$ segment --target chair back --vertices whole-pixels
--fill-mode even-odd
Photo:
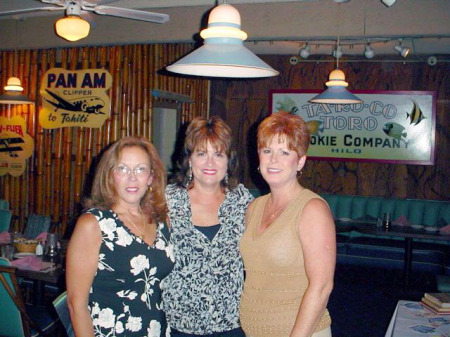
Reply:
[[[0,209],[10,210],[9,209],[9,202],[7,200],[1,199],[0,200]]]
[[[67,337],[75,337],[75,332],[74,334],[73,328],[70,317],[70,314],[67,303],[67,293],[66,291],[61,294],[53,301],[53,305],[66,331],[67,335]]]
[[[22,320],[21,313],[11,297],[7,289],[13,292],[14,295],[20,295],[20,290],[18,290],[17,280],[14,273],[12,278],[11,270],[15,270],[10,267],[10,262],[4,258],[0,258],[0,309],[0,336],[4,336],[19,337],[26,336]],[[7,286],[3,283],[6,282]]]
[[[51,220],[50,216],[41,215],[37,214],[30,214],[27,220],[25,229],[24,231],[24,235],[26,238],[33,239],[41,233],[44,232],[49,232],[51,224]]]
[[[3,232],[8,231],[9,229],[12,216],[12,212],[10,210],[4,209],[0,209],[0,233]]]

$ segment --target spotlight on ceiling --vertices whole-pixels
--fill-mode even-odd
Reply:
[[[332,52],[333,57],[337,58],[341,58],[343,54],[342,49],[343,48],[339,45],[334,48],[336,49],[333,49],[333,54]]]
[[[371,43],[367,43],[367,45],[365,47],[364,52],[364,56],[368,59],[369,59],[373,58],[375,54],[370,44]]]
[[[400,40],[398,44],[394,46],[394,50],[395,50],[404,58],[405,58],[409,55],[410,51],[411,50],[407,47],[402,46],[402,42]]]
[[[299,55],[304,59],[307,59],[309,57],[310,53],[310,47],[307,42],[304,47],[300,49]]]
[[[382,3],[388,7],[392,6],[396,1],[397,0],[381,0]]]

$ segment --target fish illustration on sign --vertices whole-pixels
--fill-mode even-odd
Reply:
[[[98,97],[93,96],[89,97],[79,98],[71,100],[67,100],[52,92],[47,89],[44,90],[58,102],[54,102],[45,98],[45,100],[51,104],[56,108],[55,111],[61,109],[69,111],[89,113],[100,114],[105,114],[99,110],[105,106],[104,101]]]
[[[284,99],[281,103],[281,101],[278,101],[276,105],[276,109],[279,111],[284,111],[289,113],[294,114],[298,111],[298,109],[295,102],[292,98],[288,97],[284,97]]]
[[[11,146],[9,145],[16,144],[23,144],[24,142],[23,138],[17,137],[13,137],[15,138],[0,138],[0,152],[9,152],[9,156],[13,158],[17,158],[18,156],[17,151],[23,151],[22,147],[17,145]]]
[[[406,138],[407,134],[405,131],[404,133],[405,127],[397,123],[393,122],[391,123],[386,123],[383,128],[384,133],[388,136],[399,140],[405,140],[401,138],[403,137]]]
[[[423,114],[423,113],[418,104],[416,103],[418,102],[413,101],[413,108],[411,111],[411,113],[406,112],[407,116],[407,120],[409,117],[410,123],[415,125],[419,124],[422,120],[426,118]]]
[[[306,123],[307,127],[309,131],[310,135],[316,135],[320,132],[321,134],[324,130],[323,122],[318,120],[311,120],[307,122]]]

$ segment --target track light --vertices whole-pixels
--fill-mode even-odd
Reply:
[[[309,57],[310,53],[310,48],[308,44],[306,43],[304,47],[300,49],[299,55],[303,58],[306,59]]]
[[[370,43],[368,43],[365,47],[364,54],[367,59],[369,59],[373,58],[375,54],[372,48],[371,47]]]
[[[392,6],[396,1],[397,0],[381,0],[382,3],[388,7]]]
[[[405,58],[409,55],[410,51],[411,50],[407,47],[403,47],[401,42],[400,40],[398,44],[394,46],[394,50],[396,50],[401,56]]]
[[[343,54],[342,49],[342,48],[339,44],[333,51],[332,55],[334,56],[332,57],[338,58],[338,59],[342,57]]]

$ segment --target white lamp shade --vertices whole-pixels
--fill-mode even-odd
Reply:
[[[204,45],[173,64],[167,67],[167,70],[178,73],[198,76],[219,77],[242,78],[252,78],[276,76],[280,73],[275,70],[246,48],[241,41],[237,39],[216,38],[206,40]],[[216,41],[210,40],[225,40],[229,43]],[[234,44],[230,43],[234,40]]]
[[[348,84],[345,80],[345,74],[340,69],[336,69],[331,72],[329,76],[329,80],[326,84],[328,88],[325,91],[309,100],[310,102],[314,103],[337,104],[346,104],[361,103],[362,101],[361,99],[349,92],[346,88]]]
[[[90,29],[90,24],[85,20],[75,15],[71,15],[58,20],[55,25],[56,33],[61,37],[71,42],[79,40],[88,36]]]
[[[243,41],[247,38],[247,34],[240,29],[240,16],[238,11],[233,7],[227,4],[222,4],[213,9],[210,14],[208,22],[208,28],[199,33],[204,39],[204,45],[176,62],[166,67],[166,69],[172,72],[188,75],[212,77],[245,78],[252,78],[276,76],[280,73],[275,70],[255,55],[243,45]]]
[[[10,91],[21,92],[23,91],[23,87],[21,86],[21,82],[19,78],[15,77],[11,77],[7,79],[7,84],[4,88],[5,91]]]
[[[33,104],[34,102],[29,98],[25,95],[20,92],[8,92],[0,96],[0,104]]]

